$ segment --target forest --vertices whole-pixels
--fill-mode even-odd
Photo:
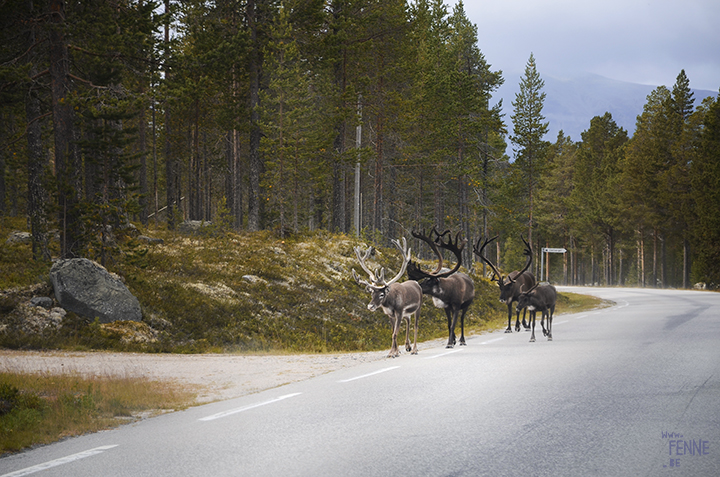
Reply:
[[[522,236],[533,245],[535,274],[554,283],[688,288],[700,283],[711,289],[720,286],[720,107],[718,98],[694,98],[685,72],[680,70],[675,85],[658,87],[649,95],[631,136],[616,124],[609,112],[591,119],[581,138],[546,138],[543,81],[528,41],[528,59],[516,99],[509,105],[493,101],[493,94],[505,81],[486,61],[461,1],[451,9],[440,0],[64,0],[5,0],[0,5],[0,217],[26,217],[35,261],[86,256],[104,263],[116,250],[110,237],[130,228],[175,230],[184,220],[211,222],[235,233],[271,231],[281,238],[321,229],[358,236],[381,246],[414,230],[452,229],[468,239],[463,261],[467,268],[481,267],[471,248],[481,238],[499,235],[488,258],[508,271],[524,263]],[[566,249],[566,253],[539,255],[543,247]]]

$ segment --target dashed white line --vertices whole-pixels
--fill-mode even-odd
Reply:
[[[436,355],[425,357],[423,358],[425,359],[432,359],[448,355],[454,353],[462,351],[462,348],[459,348],[455,349],[448,351]]]
[[[215,414],[199,419],[199,421],[209,421],[225,417],[252,409],[270,404],[302,394],[303,393],[292,393],[275,398],[270,400],[255,404],[233,409]]]
[[[504,337],[500,337],[498,338],[497,338],[485,341],[480,343],[482,345],[483,345],[499,341],[504,339]]]
[[[368,377],[382,373],[399,368],[401,366],[394,366],[392,367],[384,368],[371,373],[343,380],[338,381],[338,382],[343,383],[345,383],[364,378]]]
[[[19,477],[29,475],[40,471],[45,470],[68,463],[99,454],[111,448],[117,447],[117,445],[109,445],[95,448],[75,454],[23,469],[2,475],[1,477]]]

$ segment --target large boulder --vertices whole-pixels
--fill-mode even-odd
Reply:
[[[105,268],[93,261],[83,258],[62,260],[55,263],[50,272],[50,276],[54,289],[55,297],[62,308],[92,320],[98,317],[101,324],[121,320],[141,321],[142,317],[139,301],[130,292],[119,277],[108,272]]]

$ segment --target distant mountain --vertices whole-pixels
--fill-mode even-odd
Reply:
[[[544,91],[546,96],[543,114],[549,123],[549,131],[545,139],[551,142],[555,141],[560,130],[574,141],[580,141],[582,132],[588,129],[592,118],[610,112],[618,125],[628,131],[629,136],[633,135],[637,116],[642,112],[648,96],[657,86],[636,84],[609,79],[598,75],[586,75],[568,79],[560,79],[540,74],[545,83]],[[512,133],[511,117],[512,113],[512,102],[519,91],[520,75],[516,77],[506,77],[506,82],[495,95],[493,103],[503,98],[504,118],[510,133]],[[717,92],[702,90],[693,90],[696,107],[706,96],[717,96]]]

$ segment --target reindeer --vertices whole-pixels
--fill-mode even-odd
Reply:
[[[353,277],[358,284],[366,287],[366,291],[371,292],[371,301],[367,306],[368,310],[373,311],[380,307],[389,318],[392,326],[392,345],[388,357],[395,357],[399,356],[397,337],[401,322],[404,318],[407,323],[406,339],[405,346],[406,350],[412,354],[418,354],[417,345],[418,322],[422,300],[422,291],[419,284],[415,281],[408,281],[401,283],[397,283],[404,273],[411,258],[411,254],[404,237],[402,237],[402,246],[398,240],[392,240],[393,244],[400,250],[403,260],[399,273],[389,281],[384,280],[385,269],[381,268],[374,273],[368,267],[365,262],[374,250],[372,246],[362,255],[359,247],[354,248],[355,253],[362,268],[369,275],[370,281],[360,279],[353,268],[352,272]],[[414,343],[411,349],[409,339],[411,315],[414,315]]]
[[[500,290],[500,302],[506,304],[508,308],[508,326],[504,333],[512,333],[511,323],[512,313],[512,303],[518,300],[522,288],[529,289],[535,285],[536,281],[534,276],[528,269],[532,262],[532,249],[526,240],[521,236],[526,248],[523,253],[527,256],[527,261],[525,267],[520,271],[512,271],[504,278],[495,266],[487,259],[483,255],[484,248],[491,242],[498,238],[498,235],[491,239],[487,239],[480,245],[481,238],[475,245],[473,251],[481,260],[489,265],[493,272],[492,282],[497,280]],[[518,307],[515,328],[516,332],[520,332],[520,309]],[[530,328],[529,324],[526,324],[526,312],[523,308],[523,326],[526,330]]]
[[[407,270],[409,278],[413,280],[418,280],[423,293],[431,296],[436,307],[444,309],[447,317],[449,336],[446,348],[452,348],[456,343],[455,327],[460,314],[461,335],[459,342],[461,346],[466,345],[464,335],[464,317],[475,296],[474,284],[471,278],[465,274],[457,271],[461,265],[461,253],[468,240],[459,241],[460,231],[456,235],[454,244],[450,235],[447,242],[443,242],[443,236],[449,234],[449,230],[440,235],[434,227],[431,233],[437,235],[435,242],[425,235],[424,231],[420,233],[412,232],[413,236],[427,243],[435,253],[438,258],[438,266],[434,271],[429,273],[422,271],[417,263],[410,263]],[[443,269],[443,257],[438,247],[449,250],[457,257],[457,263],[453,269]]]
[[[552,321],[557,299],[557,293],[554,286],[547,284],[543,285],[537,284],[526,292],[521,292],[517,302],[518,313],[521,307],[525,307],[531,311],[532,331],[530,342],[535,342],[535,336],[534,332],[535,326],[536,312],[541,310],[541,326],[543,330],[543,335],[548,337],[548,341],[552,341]],[[547,330],[545,328],[544,323],[546,316],[548,325]]]

